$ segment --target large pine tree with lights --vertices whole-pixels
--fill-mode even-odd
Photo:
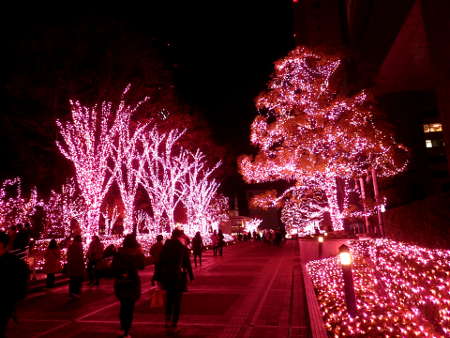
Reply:
[[[375,169],[380,176],[393,176],[406,168],[406,149],[395,141],[387,125],[378,120],[378,116],[366,91],[362,91],[353,95],[345,95],[338,87],[341,59],[301,47],[297,47],[286,56],[275,63],[275,70],[268,85],[268,89],[257,98],[256,104],[260,113],[251,124],[251,141],[258,149],[256,156],[243,156],[240,160],[241,173],[248,182],[263,182],[281,180],[291,182],[292,186],[279,195],[272,197],[273,206],[291,197],[293,192],[305,189],[320,189],[325,193],[334,230],[343,230],[344,207],[338,202],[337,189],[337,179],[349,180],[367,175],[368,170]]]

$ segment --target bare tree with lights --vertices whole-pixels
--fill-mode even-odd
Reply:
[[[97,234],[99,229],[99,219],[103,201],[115,178],[117,166],[121,161],[116,158],[118,152],[113,152],[113,146],[116,138],[123,126],[123,114],[130,114],[138,109],[143,101],[133,105],[126,105],[125,98],[130,86],[124,90],[119,104],[115,105],[109,101],[103,101],[100,105],[86,106],[77,101],[70,100],[71,110],[71,120],[63,122],[57,120],[57,125],[63,140],[56,143],[60,151],[74,166],[76,180],[81,193],[88,207],[86,216],[82,221],[83,233]]]
[[[220,184],[209,176],[218,168],[221,162],[216,163],[215,167],[208,168],[204,154],[198,150],[190,156],[190,168],[181,180],[185,195],[183,202],[186,210],[189,228],[190,232],[200,231],[205,234],[208,230],[207,217],[208,210],[212,200],[216,194]]]

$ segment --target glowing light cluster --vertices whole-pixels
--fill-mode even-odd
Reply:
[[[357,336],[448,337],[450,333],[450,295],[448,291],[450,284],[450,251],[446,250],[427,249],[384,239],[351,242],[351,251],[354,259],[353,274],[358,313],[354,318],[347,313],[344,300],[342,271],[336,258],[323,259],[308,263],[307,268],[312,278],[323,317],[328,331],[335,336]]]
[[[72,111],[72,120],[63,123],[56,121],[64,143],[57,143],[62,154],[73,163],[78,187],[86,207],[85,217],[81,218],[82,232],[90,237],[95,234],[99,234],[99,219],[105,197],[113,184],[117,184],[123,206],[123,219],[124,233],[130,233],[135,230],[135,224],[139,223],[136,230],[139,233],[140,227],[153,234],[171,230],[175,227],[175,211],[179,208],[184,208],[187,214],[189,227],[197,231],[206,232],[208,227],[208,215],[213,200],[217,194],[219,182],[210,176],[221,163],[208,167],[204,154],[198,150],[193,153],[180,145],[179,140],[187,131],[174,129],[164,133],[158,131],[157,121],[153,120],[143,123],[132,121],[132,116],[147,98],[134,105],[126,104],[125,96],[130,87],[126,87],[118,106],[106,101],[88,108],[77,101],[71,101]],[[144,188],[150,200],[151,210],[135,212],[135,199],[140,185]],[[119,216],[118,209],[110,208],[103,214],[105,221],[105,233],[111,235],[113,227]],[[58,198],[55,194],[53,206]]]
[[[96,234],[99,230],[99,221],[102,203],[115,179],[117,170],[121,168],[122,162],[118,148],[113,148],[118,136],[122,136],[124,128],[128,127],[125,121],[129,121],[128,117],[139,108],[143,101],[132,106],[125,103],[125,96],[131,86],[128,86],[123,92],[120,103],[116,106],[112,102],[104,101],[100,105],[84,106],[78,101],[70,101],[71,109],[71,120],[63,122],[56,120],[63,142],[57,141],[57,145],[61,153],[74,164],[77,185],[88,208],[86,215],[81,221],[82,228],[85,233]]]
[[[249,232],[253,233],[253,232],[258,230],[258,228],[261,224],[262,223],[262,219],[261,219],[254,218],[250,220],[245,222],[244,231],[248,233]]]
[[[328,205],[322,190],[311,190],[303,189],[294,192],[291,198],[285,202],[281,212],[281,220],[285,225],[288,232],[296,228],[299,236],[305,236],[314,234],[319,227],[319,224],[322,219],[325,212],[328,212]]]
[[[364,177],[373,168],[381,177],[392,176],[404,170],[407,164],[405,147],[396,143],[388,129],[376,122],[377,118],[366,90],[349,97],[336,91],[331,84],[336,75],[342,60],[298,46],[285,57],[275,63],[275,71],[266,91],[257,98],[257,107],[261,110],[261,114],[257,116],[251,126],[251,142],[261,150],[256,156],[243,156],[240,160],[240,170],[247,182],[260,182],[283,180],[293,183],[296,187],[307,186],[322,190],[326,195],[328,207],[334,230],[342,230],[344,214],[338,203],[337,188],[337,179],[351,180],[360,177]],[[291,194],[283,195],[286,200]]]
[[[211,175],[214,171],[221,163],[219,161],[213,168],[208,168],[205,157],[198,149],[197,152],[191,155],[190,164],[190,168],[181,183],[185,191],[185,198],[183,202],[186,208],[189,227],[203,233],[208,233],[208,218],[207,220],[208,209],[212,200],[216,194],[220,184],[215,179],[211,179]]]
[[[28,196],[23,195],[21,179],[18,177],[4,180],[0,185],[0,225],[14,224],[23,224],[29,222],[34,214],[37,206],[42,206],[43,204],[42,200],[40,199],[36,188],[34,187],[31,189]]]
[[[76,187],[75,179],[69,178],[66,183],[61,186],[60,191],[51,190],[49,198],[43,203],[43,205],[45,212],[45,220],[44,237],[66,237],[70,235],[71,229],[71,224],[72,220],[78,220],[82,219],[86,212],[86,206]]]

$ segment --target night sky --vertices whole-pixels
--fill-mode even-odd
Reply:
[[[127,72],[136,63],[146,62],[146,53],[157,56],[157,64],[149,66],[148,73],[155,72],[155,79],[164,83],[168,73],[175,97],[191,110],[201,115],[211,127],[214,140],[225,147],[232,157],[249,151],[248,135],[249,125],[255,116],[254,99],[265,87],[273,68],[273,62],[285,54],[293,47],[291,2],[276,0],[268,2],[246,2],[245,8],[240,1],[212,2],[193,5],[189,3],[168,3],[164,6],[145,7],[121,5],[116,7],[59,9],[37,6],[24,11],[20,8],[3,11],[1,18],[3,53],[1,94],[3,105],[0,115],[0,149],[3,162],[0,171],[1,178],[21,176],[28,185],[36,184],[45,191],[58,185],[71,171],[69,163],[58,153],[54,142],[57,136],[54,119],[67,117],[67,103],[75,87],[80,92],[86,88],[108,86],[122,88],[127,83],[141,80],[139,71]],[[128,70],[106,78],[103,73],[102,55],[120,55],[116,67]],[[226,184],[238,184],[239,174]]]

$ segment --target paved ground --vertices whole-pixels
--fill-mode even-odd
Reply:
[[[224,257],[212,257],[210,251],[206,255],[203,266],[195,269],[196,280],[190,286],[189,292],[184,295],[180,323],[181,332],[180,337],[308,337],[307,316],[298,253],[298,241],[289,240],[282,248],[274,247],[261,243],[243,243],[224,249]],[[119,331],[118,312],[118,303],[113,294],[112,280],[104,280],[100,287],[84,287],[81,299],[76,301],[69,300],[66,286],[59,287],[48,292],[41,292],[30,295],[18,308],[19,323],[10,325],[9,337],[116,337]],[[152,268],[147,268],[141,274],[144,292],[136,308],[134,323],[131,333],[133,337],[154,337],[165,336],[162,309],[149,309],[147,292]]]

